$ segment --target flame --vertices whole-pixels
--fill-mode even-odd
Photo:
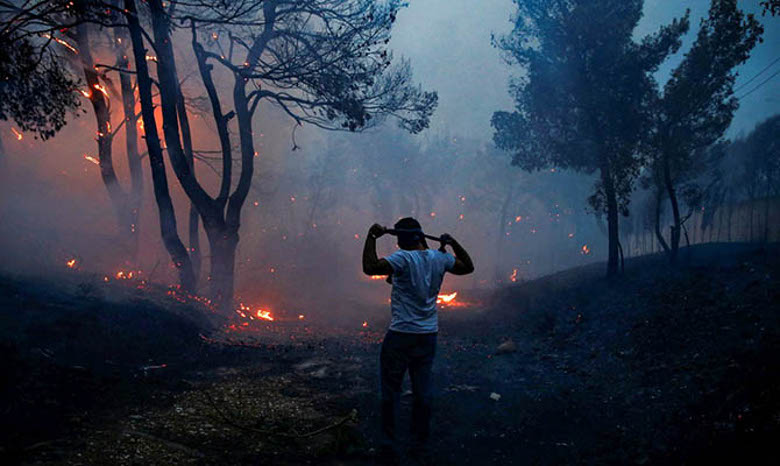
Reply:
[[[152,61],[157,62],[157,57],[152,55],[146,55],[145,58],[148,61]]]
[[[87,154],[83,154],[83,157],[88,161],[97,165],[101,164],[100,163],[97,159]]]
[[[517,280],[518,271],[515,267],[515,269],[513,269],[512,273],[510,276],[510,281],[512,282],[516,282]]]
[[[271,315],[270,311],[263,310],[258,308],[257,313],[257,317],[268,321],[274,321],[274,319]]]
[[[92,94],[91,90],[87,89],[87,90],[80,89],[79,92],[86,98],[91,98]]]
[[[76,267],[77,263],[77,261],[74,257],[66,262],[67,267],[72,269]]]
[[[386,279],[386,276],[382,275],[371,275],[370,278],[372,280],[381,280]]]
[[[365,321],[362,323],[362,327],[366,328],[368,327],[368,323],[369,322]]]
[[[515,223],[520,223],[518,222],[522,221],[522,216],[516,216],[515,219]]]
[[[456,297],[458,293],[456,292],[452,292],[454,293],[446,294],[439,294],[437,298],[437,304],[447,304],[453,301]]]
[[[73,54],[78,54],[78,50],[72,45],[66,41],[62,39],[55,37],[54,37],[47,33],[44,33],[40,35],[45,38],[50,39],[70,50]]]
[[[108,93],[105,87],[106,86],[104,86],[100,84],[94,84],[93,87],[104,95],[107,100],[109,97]]]
[[[304,320],[305,316],[303,314],[299,314],[298,317],[299,320]]]
[[[11,130],[14,135],[18,141],[21,141],[23,138],[23,134],[16,129],[17,128],[12,127]]]
[[[589,248],[587,244],[584,244],[581,249],[581,254],[585,255],[589,255],[591,253],[591,249]]]

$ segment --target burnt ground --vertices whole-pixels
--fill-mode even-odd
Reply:
[[[502,289],[490,297],[471,295],[478,305],[443,309],[435,374],[437,395],[432,447],[438,464],[757,464],[774,462],[780,424],[780,246],[710,244],[683,251],[683,266],[671,270],[660,255],[627,260],[625,275],[608,283],[599,263]],[[369,465],[377,434],[377,359],[384,322],[331,328],[293,322],[275,322],[242,332],[225,333],[225,322],[203,308],[173,302],[161,292],[101,284],[94,276],[49,283],[5,276],[0,277],[0,460],[4,464],[328,464]],[[515,351],[497,354],[498,345],[511,338]],[[408,422],[409,397],[405,396],[401,422]]]

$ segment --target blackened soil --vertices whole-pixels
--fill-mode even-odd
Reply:
[[[772,464],[780,429],[780,252],[778,246],[711,244],[683,251],[681,266],[671,269],[660,255],[628,260],[624,276],[610,282],[602,277],[602,265],[576,269],[503,289],[474,307],[443,309],[436,367],[436,403],[432,447],[435,464]],[[0,282],[0,413],[0,460],[7,464],[372,464],[377,435],[377,361],[383,321],[366,328],[319,328],[281,325],[238,337],[223,332],[224,322],[200,308],[173,305],[146,292],[108,293],[90,282],[70,286],[4,277]],[[403,397],[402,423],[408,423],[410,396]],[[498,354],[498,346],[511,338],[515,351]]]

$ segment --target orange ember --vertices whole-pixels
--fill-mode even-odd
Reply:
[[[454,301],[458,293],[456,292],[452,292],[454,293],[446,294],[439,294],[437,298],[437,304],[448,304]]]
[[[515,268],[510,276],[510,281],[512,282],[516,282],[517,280],[518,270]]]
[[[381,280],[386,279],[386,276],[382,275],[371,275],[369,278],[372,280]]]
[[[67,267],[72,269],[76,267],[77,263],[77,260],[74,258],[69,260],[66,263]]]
[[[11,130],[17,140],[20,141],[24,138],[23,137],[22,133],[17,130],[17,129],[12,127]]]
[[[589,255],[591,253],[591,249],[589,248],[587,244],[586,244],[582,246],[581,250],[581,254],[585,255]]]
[[[87,154],[84,154],[83,157],[88,161],[94,164],[98,165],[100,164],[99,160]]]

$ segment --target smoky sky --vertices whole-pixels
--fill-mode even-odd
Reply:
[[[512,101],[507,91],[508,80],[514,70],[501,61],[499,51],[491,46],[491,34],[501,35],[511,31],[512,25],[510,21],[515,9],[513,0],[411,0],[409,7],[400,12],[393,33],[392,46],[396,54],[407,57],[411,62],[416,78],[425,87],[439,91],[439,108],[432,122],[432,129],[477,138],[489,138],[492,133],[489,123],[493,111],[512,109]],[[684,15],[686,9],[691,9],[691,29],[680,52],[669,60],[659,71],[658,78],[662,84],[693,42],[700,21],[707,13],[709,0],[680,1],[676,0],[646,0],[643,17],[636,31],[637,39],[656,31],[658,27]],[[744,88],[739,87],[780,56],[780,18],[762,17],[759,0],[737,2],[742,11],[756,14],[765,27],[764,42],[755,48],[750,59],[738,69],[739,75],[736,82],[737,96],[742,96],[780,69],[780,62]],[[780,79],[772,79],[759,89],[744,98],[726,135],[732,137],[749,131],[758,123],[776,112],[780,103]]]

